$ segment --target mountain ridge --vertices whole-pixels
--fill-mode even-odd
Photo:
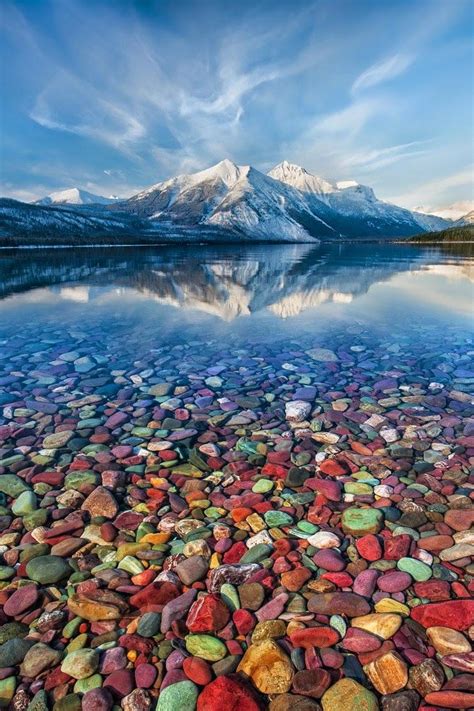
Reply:
[[[155,184],[126,199],[104,198],[75,188],[57,192],[33,204],[16,203],[16,209],[4,199],[0,204],[0,235],[17,235],[22,230],[27,234],[50,229],[72,235],[79,232],[82,238],[89,229],[92,242],[96,232],[109,234],[115,227],[123,234],[165,241],[207,241],[318,242],[322,240],[403,238],[452,226],[452,221],[410,210],[378,199],[371,187],[352,181],[331,181],[312,174],[301,166],[283,160],[266,174],[250,165],[238,165],[227,158],[210,167],[190,174],[181,174]],[[46,210],[41,215],[31,208]]]

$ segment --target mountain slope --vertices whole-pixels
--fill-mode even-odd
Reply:
[[[324,216],[311,209],[299,191],[276,180],[249,166],[238,166],[227,159],[210,168],[191,175],[181,175],[153,186],[126,201],[113,206],[114,210],[123,211],[160,222],[178,224],[197,228],[205,226],[218,228],[223,233],[239,234],[241,238],[277,241],[312,241],[316,238],[336,236],[335,230],[324,221]],[[325,206],[320,203],[319,208],[320,213],[325,213]]]
[[[116,198],[108,198],[94,194],[78,188],[72,188],[54,192],[43,198],[34,202],[34,204],[43,206],[56,205],[92,205],[96,204],[107,205],[116,202]]]
[[[447,225],[446,221],[436,217],[413,212],[378,199],[371,188],[352,181],[345,181],[334,183],[313,175],[300,166],[283,161],[269,172],[270,176],[300,190],[306,196],[310,210],[315,200],[323,203],[332,210],[332,217],[328,215],[329,224],[342,235],[349,237],[363,237],[368,238],[381,237],[409,236],[425,230],[441,229]]]
[[[470,225],[454,226],[441,231],[420,234],[410,238],[409,242],[429,242],[433,243],[442,242],[467,242],[472,243],[474,240],[474,225]]]

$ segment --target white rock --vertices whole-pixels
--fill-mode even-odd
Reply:
[[[335,534],[330,532],[324,531],[319,531],[311,536],[307,539],[308,543],[313,546],[320,549],[335,548],[340,546],[341,542],[340,538]]]
[[[290,401],[291,402],[286,403],[285,409],[286,419],[290,421],[297,422],[304,421],[311,411],[311,404],[305,401],[300,400]]]

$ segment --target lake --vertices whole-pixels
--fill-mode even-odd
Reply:
[[[319,699],[324,694],[323,708],[335,708],[335,698],[345,698],[346,708],[379,708],[377,700],[400,691],[413,710],[427,693],[419,666],[438,651],[457,684],[427,697],[431,705],[468,704],[470,658],[465,633],[473,613],[468,600],[473,546],[465,533],[473,519],[473,487],[468,471],[474,460],[473,254],[469,245],[433,246],[346,243],[339,245],[251,246],[113,249],[2,250],[0,257],[0,602],[5,605],[0,621],[23,621],[49,652],[27,656],[19,670],[0,683],[11,698],[18,676],[33,694],[91,693],[90,704],[107,708],[137,687],[135,702],[157,696],[162,678],[161,708],[193,708],[199,691],[201,708],[216,708],[210,698],[224,692],[249,709],[267,708],[272,696],[290,691]],[[414,624],[458,630],[455,642],[433,635],[429,644]],[[416,670],[414,690],[404,690],[409,667]],[[87,667],[80,681],[73,679],[79,661]],[[67,655],[58,678],[58,665],[63,651]]]

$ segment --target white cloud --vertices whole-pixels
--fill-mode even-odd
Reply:
[[[444,177],[425,182],[407,192],[395,196],[388,199],[392,202],[411,208],[421,205],[435,205],[435,209],[454,200],[448,197],[463,188],[467,199],[474,197],[474,165],[469,165],[461,170]]]
[[[398,53],[372,65],[358,76],[353,83],[352,88],[352,93],[372,87],[392,79],[401,74],[413,63],[415,57],[411,54]]]

